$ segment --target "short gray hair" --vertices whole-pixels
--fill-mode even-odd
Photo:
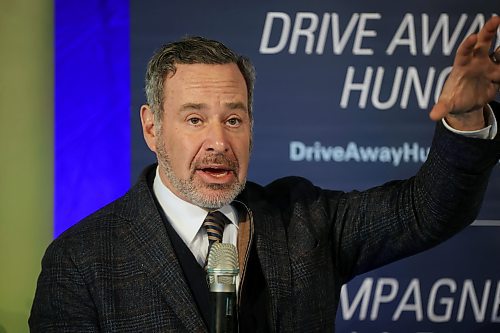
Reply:
[[[163,92],[165,79],[168,74],[175,74],[176,70],[176,64],[228,64],[233,63],[237,65],[245,80],[247,88],[248,102],[248,114],[251,122],[253,122],[252,109],[252,103],[255,78],[255,70],[249,59],[243,56],[237,54],[220,42],[199,37],[188,37],[178,41],[164,45],[154,53],[148,64],[145,79],[145,89],[147,101],[154,115],[155,121],[158,122],[162,120],[163,108]]]

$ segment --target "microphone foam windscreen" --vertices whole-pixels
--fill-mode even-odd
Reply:
[[[236,247],[232,244],[226,243],[214,243],[211,248],[208,258],[207,269],[209,279],[209,283],[213,283],[216,275],[217,277],[217,283],[230,284],[234,284],[234,277],[239,273],[238,258]]]

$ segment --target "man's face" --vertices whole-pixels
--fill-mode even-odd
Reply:
[[[155,125],[155,149],[159,163],[161,180],[172,192],[182,199],[204,208],[215,209],[229,203],[243,190],[246,180],[250,151],[251,127],[248,109],[247,86],[241,73],[236,64],[213,65],[201,64],[178,64],[176,74],[167,76],[164,87],[163,118],[161,124]]]

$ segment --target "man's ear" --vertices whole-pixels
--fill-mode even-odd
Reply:
[[[154,115],[149,105],[142,105],[140,109],[140,114],[142,127],[143,131],[143,135],[147,145],[153,152],[156,152],[156,130],[155,126]]]

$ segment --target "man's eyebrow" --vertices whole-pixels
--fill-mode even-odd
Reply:
[[[245,104],[241,102],[230,102],[232,103],[227,103],[225,104],[229,109],[234,110],[241,109],[239,110],[247,111],[247,108]]]
[[[194,110],[200,110],[208,107],[207,106],[207,105],[203,103],[184,103],[180,108],[181,111]]]
[[[200,110],[208,108],[208,106],[204,103],[186,103],[182,105],[181,104],[180,111]],[[246,105],[242,102],[229,102],[224,104],[224,106],[231,110],[241,110],[246,112],[248,110],[247,109]]]

